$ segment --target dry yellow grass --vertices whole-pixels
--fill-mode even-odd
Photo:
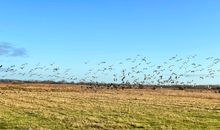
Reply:
[[[144,89],[114,90],[108,90],[104,89],[95,91],[83,88],[79,85],[62,85],[40,84],[0,84],[0,129],[26,129],[30,128],[37,129],[220,129],[220,94],[214,93],[210,91],[181,90],[159,89],[158,90]]]

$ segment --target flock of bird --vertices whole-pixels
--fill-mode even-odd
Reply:
[[[76,82],[87,83],[109,83],[129,85],[194,85],[208,81],[213,81],[219,78],[220,70],[219,66],[220,60],[219,58],[212,57],[208,57],[201,60],[197,60],[198,56],[194,55],[182,58],[177,55],[169,58],[165,61],[157,64],[155,64],[148,58],[144,56],[138,55],[134,57],[127,58],[120,62],[112,64],[106,61],[102,61],[96,64],[94,68],[90,68],[85,74],[81,74],[81,76],[77,76],[73,74],[72,69],[73,68],[63,69],[60,67],[53,63],[46,66],[40,64],[32,65],[31,66],[27,63],[16,65],[7,66],[5,65],[0,65],[0,79],[12,79],[35,80],[51,80],[55,81],[62,80],[67,82],[71,82],[78,83]],[[92,66],[89,61],[82,63],[88,67]]]
[[[212,79],[219,78],[220,69],[217,67],[220,62],[220,58],[208,57],[204,60],[207,65],[203,65],[196,62],[197,55],[189,56],[185,58],[178,57],[177,55],[170,58],[166,61],[160,64],[154,64],[146,57],[139,55],[135,56],[137,57],[131,58],[127,58],[124,62],[120,62],[115,66],[104,61],[98,63],[98,69],[90,69],[88,73],[86,73],[86,79],[91,79],[89,82],[100,81],[99,77],[105,77],[110,74],[109,78],[113,76],[113,83],[127,84],[127,85],[131,84],[152,85],[195,85],[199,82],[207,81],[211,81]],[[117,70],[118,67],[122,69]]]

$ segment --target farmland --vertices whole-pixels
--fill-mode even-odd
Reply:
[[[0,129],[220,129],[220,94],[210,90],[194,90],[188,89],[184,90],[162,89],[158,89],[154,90],[149,88],[143,89],[117,89],[110,90],[106,89],[86,89],[86,87],[81,85],[53,84],[20,84],[2,83],[0,86]]]

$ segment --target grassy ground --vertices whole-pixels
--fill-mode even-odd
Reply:
[[[220,129],[220,94],[207,91],[202,92],[181,90],[172,90],[164,89],[152,90],[148,89],[142,90],[100,90],[96,91],[83,89],[79,86],[63,85],[28,84],[19,85],[13,84],[0,84],[0,129],[69,129]]]

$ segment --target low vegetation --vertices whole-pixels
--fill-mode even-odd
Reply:
[[[5,83],[0,85],[0,129],[220,129],[220,94],[209,90],[195,90],[187,89],[183,90],[161,89],[124,89],[126,90],[118,89],[109,90],[107,89],[87,89],[86,86],[79,85],[43,84],[13,84]]]

